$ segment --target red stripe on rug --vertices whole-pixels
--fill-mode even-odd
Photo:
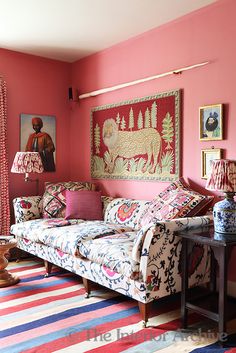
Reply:
[[[28,278],[41,276],[42,277],[41,280],[42,280],[45,278],[49,279],[51,278],[55,278],[60,277],[58,278],[63,278],[67,277],[73,279],[73,277],[76,281],[76,278],[80,280],[81,284],[82,282],[79,276],[74,275],[74,276],[70,274],[67,272],[58,271],[58,270],[56,267],[53,271],[52,269],[50,276],[49,274],[49,277],[44,277],[45,275],[45,269],[42,269],[42,271],[38,271],[34,273],[30,273],[22,275],[19,273],[20,280],[21,279],[26,279]],[[32,283],[34,283],[34,281],[32,278]]]
[[[115,342],[108,343],[105,347],[107,352],[118,353],[142,343],[148,341],[156,339],[166,332],[171,331],[175,331],[181,327],[181,319],[180,318],[170,321],[164,324],[159,325],[155,327],[148,327],[127,336],[119,337],[119,331],[117,335],[119,339]],[[189,324],[195,323],[199,321],[199,316],[192,314],[190,314],[188,318],[189,320]],[[86,351],[86,353],[104,353],[104,346],[96,348],[91,349],[93,350]]]
[[[0,310],[0,316],[1,316],[13,313],[14,312],[22,311],[29,308],[36,307],[41,305],[46,304],[50,302],[53,302],[57,300],[62,300],[85,294],[85,290],[84,287],[73,292],[65,293],[63,293],[59,295],[46,297],[47,298],[43,298],[32,301],[22,304],[17,305],[9,308],[1,309]]]
[[[109,331],[120,327],[125,326],[136,323],[140,321],[140,315],[141,314],[137,313],[124,319],[120,319],[116,321],[111,322],[107,322],[103,324],[96,326],[96,330],[93,329],[87,330],[72,334],[69,336],[58,339],[28,350],[25,350],[24,353],[34,353],[38,351],[43,352],[50,352],[61,349],[66,348],[74,344],[77,344],[87,340],[93,338],[97,335],[103,334]]]
[[[13,273],[17,273],[15,272],[19,273],[23,271],[30,270],[38,268],[41,268],[39,267],[43,268],[42,263],[40,263],[35,265],[29,266],[27,266],[17,267],[13,269],[9,268],[9,272]]]
[[[45,325],[40,328],[40,333],[41,337],[48,333],[53,336],[54,333],[63,329],[70,330],[78,321],[80,324],[86,324],[91,318],[91,311],[86,311],[88,312],[81,313],[72,317],[65,318],[59,321]],[[7,346],[12,343],[13,339],[15,344],[18,344],[25,341],[29,339],[33,339],[39,336],[39,327],[33,329],[26,332],[22,332],[14,335],[10,337],[6,337],[1,340],[1,347],[5,348]],[[114,304],[108,307],[96,309],[96,314],[101,317],[110,314],[114,314],[125,309],[131,308],[136,304],[133,302],[121,302],[123,303]]]
[[[82,331],[78,333],[72,334],[68,337],[63,337],[59,339],[44,344],[38,347],[42,352],[50,352],[52,349],[57,350],[65,348],[74,344],[77,344],[86,340],[91,339],[98,335],[102,335],[111,330],[130,325],[135,324],[139,322],[141,318],[139,313],[137,313],[121,319],[115,321],[109,322],[96,326],[96,330],[93,329]],[[178,303],[174,302],[164,304],[159,307],[158,314],[157,310],[153,310],[153,311],[150,317],[155,316],[162,314],[168,310],[169,311],[176,309],[178,307]],[[35,348],[24,351],[24,353],[35,353]],[[134,300],[133,305],[138,305]],[[141,323],[140,321],[140,328],[142,331]]]
[[[69,282],[56,285],[49,287],[41,288],[37,288],[33,290],[29,290],[24,292],[24,297],[25,297],[37,294],[43,292],[45,293],[53,291],[60,289],[67,288],[71,286],[71,285],[82,284],[77,282],[79,281],[69,281]],[[22,292],[18,292],[18,293],[10,295],[9,296],[0,298],[0,303],[20,298],[22,298]],[[48,280],[53,283],[54,280],[55,282],[55,278],[52,278],[52,280],[50,279],[46,279],[44,280]],[[25,287],[25,285],[22,281],[22,287]],[[19,284],[16,286],[20,287],[21,285],[20,281]]]

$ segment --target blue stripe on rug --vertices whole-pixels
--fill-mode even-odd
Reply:
[[[122,351],[122,353],[138,353],[143,352],[154,353],[155,351],[163,349],[168,347],[172,345],[176,342],[181,341],[181,339],[186,340],[190,333],[181,333],[181,335],[179,331],[168,331],[163,334],[158,336],[149,337],[151,338],[149,340],[142,343],[136,345],[126,350]]]
[[[67,310],[64,311],[58,314],[54,314],[44,318],[31,322],[1,331],[0,334],[0,338],[6,337],[9,336],[39,327],[62,320],[66,318],[75,316],[81,313],[84,313],[111,306],[112,305],[119,303],[126,300],[126,298],[124,297],[117,297],[119,298],[114,298],[105,300],[100,302],[87,305],[80,307]],[[139,308],[133,308],[127,310],[134,310],[133,313],[137,312]]]
[[[129,316],[134,314],[138,312],[138,307],[133,307],[135,308],[131,308],[105,316],[87,321],[81,324],[71,326],[58,331],[49,333],[50,334],[43,335],[33,339],[15,344],[17,345],[8,346],[9,353],[18,353],[31,348],[35,347],[35,352],[38,352],[36,347],[46,343],[51,342],[57,339],[71,335],[82,331],[91,329],[101,324],[118,320]],[[6,353],[6,348],[0,349],[0,353]],[[91,311],[91,306],[97,306],[96,305],[88,305],[87,311]],[[95,310],[99,308],[97,307],[93,309]],[[32,325],[29,329],[33,329]],[[106,307],[107,305],[102,306]],[[17,332],[12,333],[16,334]],[[118,298],[121,299],[121,297]]]
[[[47,279],[44,277],[44,274],[40,274],[42,275],[38,275],[33,277],[26,278],[19,280],[22,282],[20,283],[25,283],[37,280]],[[53,277],[65,275],[65,273],[63,272],[58,272],[54,273],[49,275],[51,276],[47,277],[48,278],[53,278]],[[73,277],[72,279],[70,275],[70,280],[73,280]],[[65,278],[66,278],[66,276],[62,277]],[[69,279],[69,274],[68,277]]]
[[[55,302],[53,296],[51,297],[51,301],[45,304],[37,305],[36,306],[38,311],[45,311],[49,310],[57,305],[59,307],[63,305],[69,305],[73,303],[78,303],[77,307],[78,306],[80,302],[84,300],[84,294],[79,295],[75,293],[75,295],[69,298],[65,299],[57,299]],[[36,311],[35,305],[33,305],[30,308],[4,315],[1,318],[1,323],[6,322],[12,321],[18,319],[22,317],[27,317],[28,315],[35,314],[35,309]],[[104,289],[103,291],[99,290],[100,291],[93,291],[93,295],[94,297],[99,296],[106,295],[107,292]],[[63,297],[64,293],[60,295]],[[127,300],[129,300],[128,297]]]
[[[227,340],[225,343],[225,347],[221,347],[219,343],[217,342],[204,347],[194,349],[191,353],[224,353],[230,351],[231,349],[236,347],[236,334],[231,334],[233,335],[229,335]]]
[[[57,285],[62,284],[66,282],[72,282],[72,279],[69,277],[64,277],[61,279],[55,279],[55,281],[47,282],[47,279],[45,279],[45,282],[41,283],[35,285],[17,286],[10,288],[12,289],[7,290],[2,293],[0,293],[0,297],[3,297],[19,293],[34,290],[47,288],[56,286]],[[78,279],[78,284],[81,283]],[[38,278],[43,280],[42,278]]]
[[[214,344],[200,348],[195,349],[189,353],[224,353],[230,350],[230,348],[221,348],[219,345],[219,343],[214,343]]]

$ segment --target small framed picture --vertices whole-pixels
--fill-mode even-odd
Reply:
[[[200,140],[204,141],[211,140],[222,140],[223,138],[223,134],[222,113],[223,105],[221,104],[217,104],[213,105],[203,106],[199,108],[200,131]]]
[[[207,179],[211,170],[211,161],[215,159],[221,159],[222,157],[222,149],[217,149],[211,148],[213,149],[205,149],[201,150],[201,178],[203,179]]]

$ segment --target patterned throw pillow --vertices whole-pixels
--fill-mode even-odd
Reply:
[[[172,183],[163,191],[155,198],[151,202],[148,208],[144,211],[140,218],[139,226],[141,227],[153,222],[176,218],[189,217],[200,215],[205,212],[206,212],[210,205],[213,200],[212,196],[201,195],[201,194],[193,190],[185,183],[183,178]]]
[[[42,215],[42,196],[30,196],[28,197],[19,197],[14,199],[13,202],[15,221],[17,223],[40,218]]]
[[[103,219],[107,208],[109,205],[114,199],[114,198],[110,196],[106,196],[102,195],[101,197],[103,208]]]
[[[122,198],[114,198],[114,200],[110,202],[105,212],[104,220],[109,223],[118,224],[123,226],[127,226],[133,229],[139,229],[138,224],[140,217],[149,205],[149,201],[141,200],[137,200]]]
[[[45,191],[43,197],[43,218],[54,218],[65,217],[66,203],[66,190],[76,191],[83,190],[95,190],[95,185],[89,182],[75,182],[70,181],[66,182],[61,182],[53,183],[49,182],[45,183]]]

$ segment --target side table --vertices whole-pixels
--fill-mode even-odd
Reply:
[[[20,279],[17,276],[13,275],[6,270],[7,264],[8,266],[8,261],[5,256],[5,255],[9,250],[9,249],[13,248],[17,245],[17,241],[11,236],[0,236],[0,288],[9,286],[18,283]]]
[[[220,343],[224,344],[227,338],[226,327],[227,320],[236,317],[236,300],[227,296],[227,272],[228,264],[232,248],[236,245],[236,235],[228,235],[214,232],[214,227],[205,227],[183,231],[175,233],[182,238],[182,282],[181,305],[181,310],[182,324],[183,328],[187,328],[187,319],[188,309],[192,310],[206,317],[218,322],[218,333]],[[211,255],[210,266],[211,264],[210,275],[210,283],[209,290],[203,291],[202,288],[200,296],[194,298],[189,295],[188,286],[188,247],[191,242],[206,245],[210,247]],[[216,274],[218,265],[218,277],[219,289],[217,294],[216,287]]]

